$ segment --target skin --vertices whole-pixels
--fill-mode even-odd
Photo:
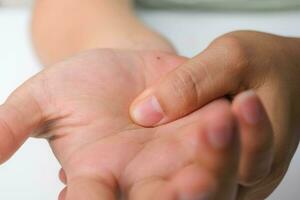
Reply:
[[[223,35],[215,40],[206,50],[195,57],[182,63],[180,67],[164,77],[160,77],[161,81],[152,85],[134,101],[131,107],[131,117],[137,124],[145,126],[155,126],[171,122],[185,116],[212,101],[221,97],[228,96],[233,99],[232,108],[240,127],[241,133],[241,156],[238,169],[239,178],[236,182],[239,188],[236,199],[257,200],[266,198],[279,184],[285,173],[299,141],[299,114],[299,63],[299,38],[288,38],[257,32],[240,31]],[[177,54],[171,44],[163,37],[140,22],[134,14],[134,9],[130,0],[88,0],[84,1],[74,0],[42,0],[36,2],[33,18],[33,41],[40,59],[45,65],[50,65],[80,51],[96,48],[108,48],[146,50],[155,50]],[[155,96],[160,104],[164,120],[157,124],[151,122],[158,114],[147,113],[150,120],[145,117],[138,119],[134,114],[135,108],[143,99],[151,94]],[[256,110],[260,110],[255,123],[245,120],[244,114]],[[244,91],[251,89],[256,93],[245,94]],[[253,161],[261,161],[259,166]],[[171,106],[176,105],[175,109]]]
[[[41,0],[37,0],[34,5],[32,21],[32,32],[33,44],[42,63],[46,66],[53,64],[82,51],[97,48],[129,49],[134,50],[157,50],[165,52],[176,52],[170,42],[162,36],[145,25],[138,19],[134,12],[134,6],[132,0]]]
[[[147,199],[176,200],[194,200],[205,199],[230,200],[234,198],[237,188],[236,183],[240,143],[236,118],[228,100],[219,100],[188,116],[168,124],[155,128],[146,128],[135,124],[130,118],[128,112],[130,104],[138,94],[165,74],[183,62],[185,58],[164,53],[147,51],[142,52],[114,50],[92,50],[45,69],[18,88],[0,108],[0,150],[2,163],[9,158],[29,136],[47,138],[55,155],[62,166],[60,177],[68,185],[59,196],[59,200],[112,200],[117,199],[118,194],[129,200]]]
[[[253,182],[248,180],[254,178],[259,173],[261,166],[271,164],[269,159],[264,160],[259,157],[264,151],[252,151],[252,162],[248,162],[240,172],[241,178],[249,177],[241,181],[241,191],[237,199],[263,199],[270,195],[274,189],[278,186],[285,174],[299,142],[299,126],[300,106],[299,102],[300,92],[300,43],[298,38],[287,38],[259,32],[241,31],[227,34],[217,39],[203,52],[191,59],[163,78],[155,85],[150,87],[136,99],[131,108],[133,119],[139,124],[151,126],[155,126],[170,122],[184,116],[201,107],[207,103],[222,96],[229,96],[234,99],[236,95],[246,90],[253,89],[262,101],[270,120],[272,127],[267,129],[260,129],[259,133],[268,131],[274,138],[274,150],[269,156],[274,157],[270,171],[265,174],[265,178]],[[160,114],[150,108],[147,109],[147,116],[141,115],[136,117],[135,112],[149,97],[158,99],[160,106]],[[256,147],[257,141],[247,139],[250,145]],[[146,118],[155,112],[157,118]],[[262,160],[258,166],[254,161]],[[254,112],[248,109],[248,113]]]

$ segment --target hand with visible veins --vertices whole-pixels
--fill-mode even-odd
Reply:
[[[230,105],[226,100],[216,100],[205,107],[183,118],[168,124],[155,128],[147,128],[134,124],[129,117],[129,107],[134,98],[147,87],[151,85],[168,72],[185,61],[185,58],[158,52],[144,52],[113,50],[94,50],[47,68],[26,82],[15,91],[0,108],[0,149],[2,162],[8,159],[29,136],[47,138],[55,155],[61,164],[63,169],[61,175],[67,186],[60,195],[59,200],[115,200],[121,192],[126,199],[133,200],[173,200],[177,199],[182,200],[216,199],[231,200],[235,198],[237,169],[239,164],[239,138],[236,120]],[[254,103],[257,99],[242,97],[234,105]],[[155,100],[149,103],[156,105]]]

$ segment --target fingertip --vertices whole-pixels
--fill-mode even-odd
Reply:
[[[60,181],[64,184],[67,184],[67,177],[65,171],[61,168],[59,172],[59,177]]]
[[[5,120],[6,110],[3,106],[0,106],[0,164],[1,164],[8,160],[16,150],[17,149],[19,144],[18,144],[14,135],[8,124]]]
[[[240,146],[239,135],[237,126],[237,122],[231,110],[230,103],[225,100],[218,100],[207,106],[204,118],[184,128],[181,135],[182,139],[181,140],[190,154],[208,169],[216,174],[220,177],[228,177],[228,175],[237,176],[240,151]]]
[[[248,90],[250,91],[243,92],[236,97],[233,102],[233,109],[234,111],[238,116],[240,118],[245,122],[250,125],[256,125],[266,118],[266,113],[261,101],[257,95],[253,90]]]
[[[237,129],[237,123],[235,118],[230,108],[230,106],[229,102],[223,100],[216,104],[215,106],[207,116],[206,123],[206,129],[207,139],[209,143],[214,149],[219,150],[230,148],[237,145],[236,144],[236,143],[238,139]]]
[[[150,95],[143,98],[139,98],[138,100],[134,102],[130,109],[130,114],[133,121],[138,124],[146,127],[150,127],[158,125],[164,118],[164,113],[160,104],[157,98],[153,95]]]
[[[67,187],[65,187],[60,193],[58,197],[58,200],[65,200],[66,198],[67,191]]]
[[[180,171],[171,181],[170,184],[176,191],[176,195],[178,200],[211,200],[214,198],[216,190],[217,190],[217,184],[216,180],[212,174],[207,170],[195,164],[188,166]]]
[[[230,103],[225,100],[216,100],[205,107],[205,111],[201,117],[195,121],[184,126],[178,130],[180,140],[190,151],[192,155],[202,155],[203,151],[211,153],[211,155],[224,155],[230,154],[239,148],[238,141],[239,137],[237,133],[238,132],[237,123],[233,114],[230,107]]]

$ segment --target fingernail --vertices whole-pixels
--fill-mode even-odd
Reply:
[[[138,104],[133,107],[132,116],[134,121],[142,125],[147,126],[151,126],[155,125],[161,121],[163,119],[164,115],[161,107],[156,97],[155,96],[151,96],[149,97],[148,97],[139,102]]]
[[[225,123],[221,124],[213,124],[209,126],[207,134],[208,134],[207,137],[210,144],[213,148],[218,149],[222,149],[227,147],[232,143],[233,137],[233,128],[230,124],[226,124]]]
[[[240,96],[242,102],[241,104],[241,108],[242,116],[247,123],[255,125],[261,121],[263,117],[263,109],[261,103],[260,103],[256,94],[254,91],[248,91],[241,94],[241,98]]]

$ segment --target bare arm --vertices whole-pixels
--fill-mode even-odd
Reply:
[[[39,57],[43,63],[47,65],[51,64],[80,51],[95,48],[143,49],[147,49],[167,51],[174,51],[172,45],[164,38],[144,25],[135,15],[134,8],[132,0],[37,0],[34,9],[32,25],[33,41]]]

